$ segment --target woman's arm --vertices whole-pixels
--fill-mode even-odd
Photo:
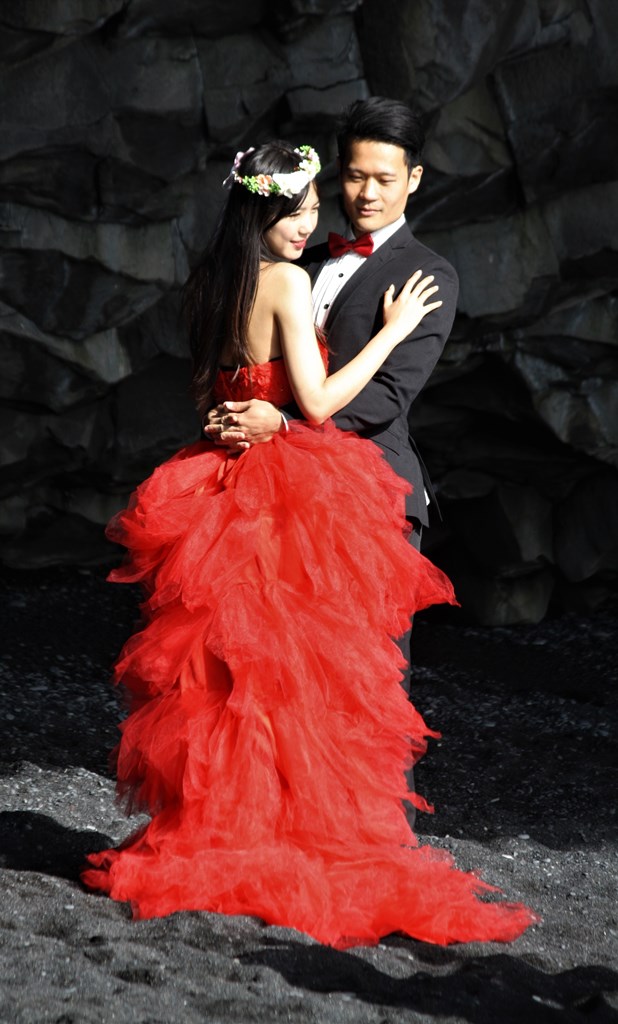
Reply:
[[[438,285],[442,306],[435,314],[424,319],[409,338],[395,349],[362,391],[334,417],[338,427],[370,436],[387,428],[402,415],[406,415],[412,404],[425,386],[441,355],[451,330],[456,310],[458,287],[457,277],[452,267],[438,258],[433,264],[425,265],[425,273],[434,275],[434,283]],[[347,318],[343,309],[333,339],[333,347],[339,351],[348,336],[362,338],[363,321],[353,310]],[[417,252],[412,266],[409,260],[407,274],[399,267],[399,282],[419,265]],[[366,337],[371,334],[373,317],[365,316],[365,323]],[[376,293],[375,306],[378,307],[379,297]]]
[[[310,279],[304,270],[292,264],[278,264],[276,268],[276,297],[274,312],[289,381],[297,404],[308,421],[319,424],[349,403],[366,385],[395,347],[409,335],[427,313],[441,305],[441,301],[427,302],[438,289],[432,285],[433,278],[423,278],[419,270],[405,283],[397,299],[393,299],[394,285],[384,295],[384,326],[351,361],[331,376],[327,376],[316,341],[313,323]]]

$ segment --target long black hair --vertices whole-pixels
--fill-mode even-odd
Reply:
[[[234,364],[246,365],[251,362],[247,341],[247,327],[255,299],[261,262],[277,262],[278,258],[268,249],[263,236],[277,221],[292,214],[305,200],[310,185],[290,198],[280,195],[261,195],[252,192],[239,182],[233,182],[227,202],[208,245],[198,264],[192,272],[183,290],[183,307],[186,319],[193,362],[192,394],[202,415],[211,405],[213,388],[223,348],[228,344]],[[242,158],[237,169],[241,177],[294,172],[302,158],[288,142],[276,140],[262,145]]]

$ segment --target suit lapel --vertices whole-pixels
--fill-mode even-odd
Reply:
[[[330,255],[327,243],[321,243],[306,250],[301,259],[300,263],[308,273],[313,284],[323,264],[326,260],[330,259]]]

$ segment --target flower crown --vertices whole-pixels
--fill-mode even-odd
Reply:
[[[286,173],[260,174],[256,176],[241,176],[238,171],[241,161],[245,156],[254,151],[254,146],[245,152],[237,153],[230,173],[223,183],[223,187],[231,187],[233,183],[241,184],[251,192],[262,196],[281,195],[290,198],[299,193],[314,179],[321,169],[320,159],[316,151],[308,145],[303,145],[293,151],[302,158],[293,172]]]

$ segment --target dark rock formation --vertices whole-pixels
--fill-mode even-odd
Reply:
[[[602,600],[615,580],[618,539],[614,507],[618,453],[618,416],[616,288],[617,282],[618,159],[611,129],[617,106],[615,52],[618,18],[611,5],[575,0],[450,4],[443,0],[400,5],[393,0],[365,0],[359,18],[359,34],[370,90],[419,103],[434,128],[426,151],[424,184],[408,211],[419,235],[455,264],[461,279],[460,314],[440,367],[413,413],[415,432],[440,483],[447,526],[433,536],[434,555],[453,572],[463,604],[476,617],[491,623],[540,619],[552,600],[579,608]]]
[[[452,572],[466,611],[487,623],[539,620],[551,606],[585,608],[604,601],[617,573],[617,405],[618,159],[613,141],[618,89],[615,55],[618,15],[604,0],[473,0],[461,6],[442,0],[336,0],[236,0],[72,0],[48,4],[5,0],[0,11],[0,59],[2,70],[0,154],[0,340],[3,369],[0,379],[0,557],[13,567],[92,562],[112,557],[101,529],[141,475],[200,429],[188,394],[189,364],[178,312],[178,290],[211,229],[223,196],[219,185],[236,150],[276,134],[316,144],[324,158],[322,234],[341,223],[335,180],[333,121],[343,106],[372,92],[416,102],[431,126],[422,187],[410,203],[409,218],[422,239],[453,262],[461,278],[459,317],[443,359],[413,413],[413,427],[439,488],[445,521],[431,532],[430,553]]]

